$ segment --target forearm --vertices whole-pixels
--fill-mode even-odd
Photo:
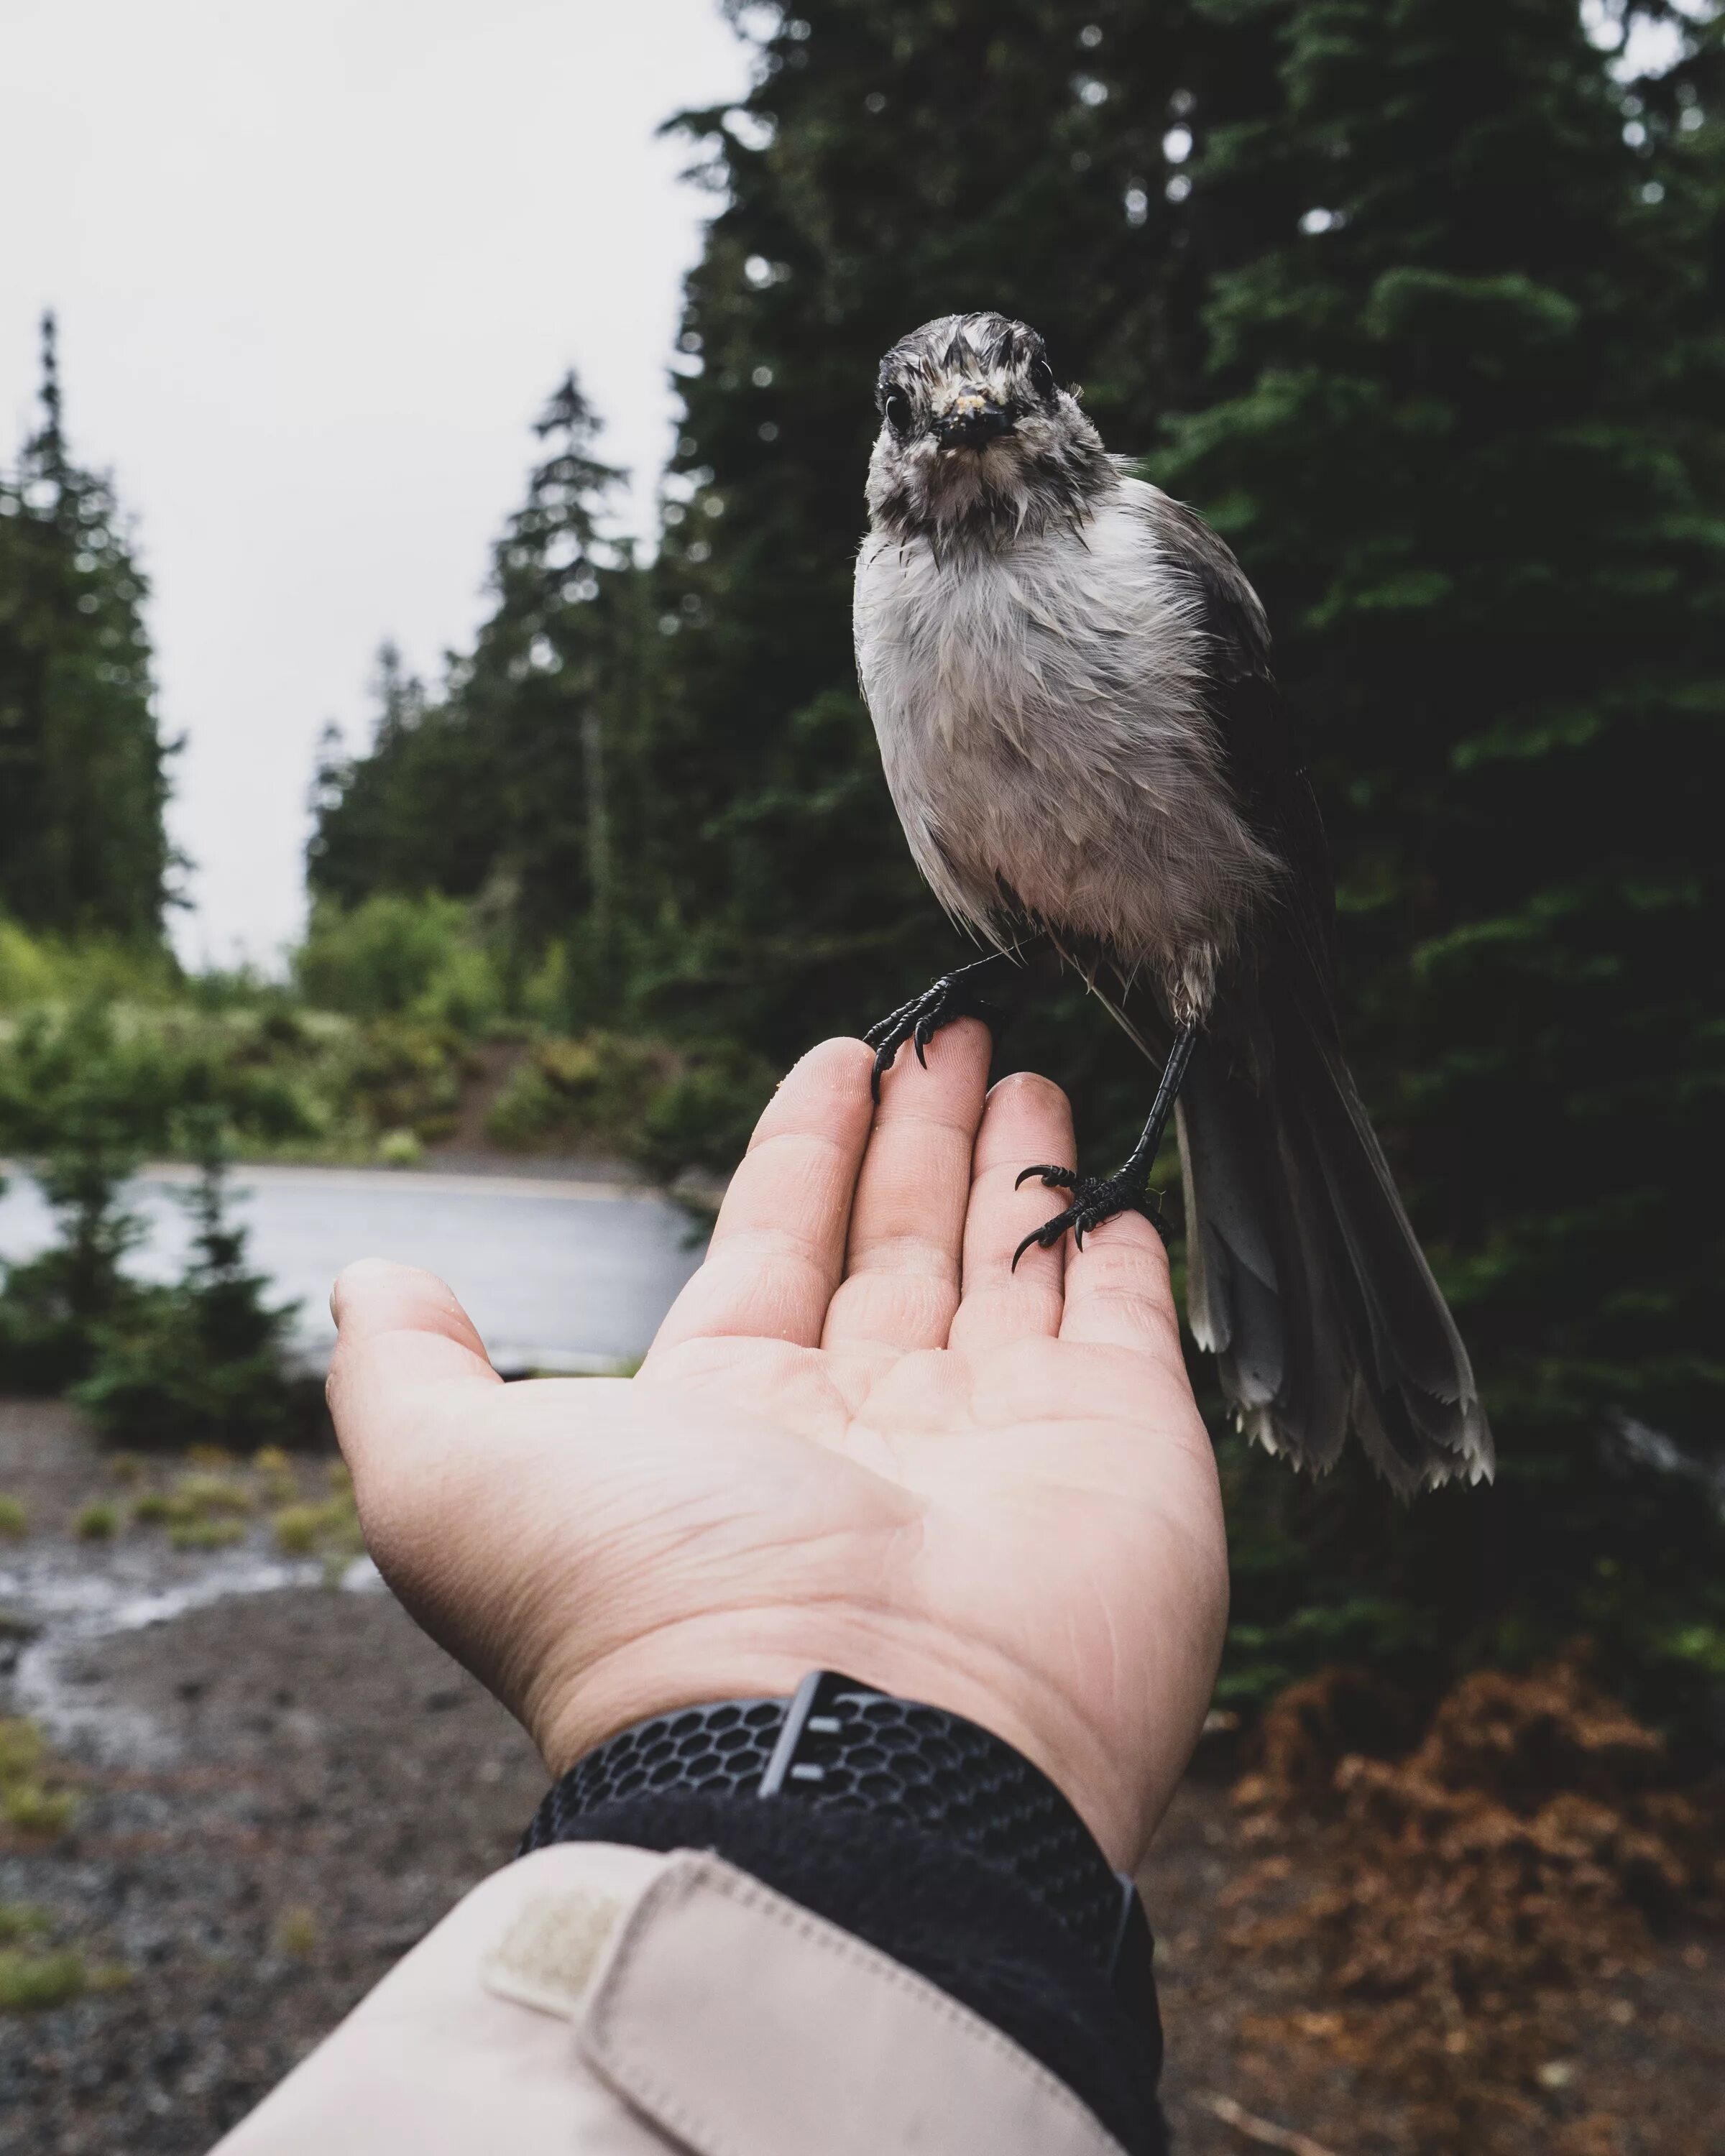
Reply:
[[[578,1840],[622,1843],[659,1851],[706,1848],[926,1980],[1006,2036],[1071,2091],[1120,2145],[1137,2156],[1159,2156],[1165,2145],[1156,2094],[1163,2047],[1153,1988],[1127,2005],[1104,1972],[1031,1893],[961,1846],[897,1820],[842,1813],[797,1812],[747,1799],[685,1795],[638,1798],[594,1814],[576,1830]],[[884,2081],[894,2071],[889,2057],[877,2067]]]
[[[553,1788],[527,1835],[531,1854],[478,1887],[232,2138],[226,2156],[268,2156],[312,2144],[341,2156],[403,2146],[475,2156],[506,2139],[515,2151],[657,2149],[875,2151],[916,2141],[932,2151],[1159,2156],[1165,2146],[1155,2097],[1161,2047],[1145,1933],[1124,1930],[1117,1881],[1070,1808],[1034,1768],[978,1728],[831,1680],[809,1681],[799,1712],[830,1732],[865,1707],[899,1747],[851,1742],[873,1790],[814,1801],[798,1773],[799,1708],[779,1701],[689,1712],[629,1732]],[[814,1738],[800,1769],[841,1784],[840,1737]],[[813,2106],[826,2107],[817,2139],[788,2132]],[[760,1794],[763,1763],[777,1760],[776,1794]]]

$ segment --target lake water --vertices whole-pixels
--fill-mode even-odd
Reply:
[[[666,1201],[609,1184],[531,1178],[269,1166],[235,1168],[231,1180],[236,1215],[250,1230],[250,1262],[271,1279],[280,1299],[299,1301],[298,1340],[307,1358],[325,1357],[334,1337],[326,1308],[330,1283],[345,1264],[361,1257],[385,1257],[426,1267],[447,1281],[470,1313],[500,1369],[588,1370],[639,1356],[701,1253],[690,1244],[687,1217]],[[147,1224],[147,1239],[131,1263],[140,1278],[172,1279],[183,1264],[189,1242],[187,1172],[167,1168],[149,1169],[130,1187],[127,1202]],[[54,1220],[33,1181],[11,1172],[0,1204],[0,1259],[33,1255],[54,1238]]]

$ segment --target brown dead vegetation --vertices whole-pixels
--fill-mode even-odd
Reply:
[[[1326,2051],[1373,2108],[1382,2102],[1398,2117],[1397,2145],[1430,2156],[1486,2156],[1539,2147],[1558,2156],[1610,2156],[1637,2144],[1623,2117],[1634,2088],[1602,2086],[1589,2033],[1618,2035],[1636,2011],[1618,1980],[1644,1965],[1656,1939],[1702,1934],[1725,1915],[1725,1813],[1717,1792],[1675,1788],[1661,1741],[1597,1688],[1579,1656],[1532,1676],[1480,1671],[1456,1686],[1415,1743],[1402,1703],[1363,1673],[1337,1669],[1286,1691],[1266,1718],[1260,1766],[1235,1789],[1242,1843],[1256,1858],[1228,1889],[1231,1948],[1301,1969],[1309,2010],[1258,2018],[1250,2039],[1290,2061]],[[1696,2151],[1717,2149],[1717,2121],[1696,2121]]]

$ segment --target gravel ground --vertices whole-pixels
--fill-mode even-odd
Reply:
[[[77,1949],[104,1988],[47,2011],[0,2013],[0,2156],[198,2156],[290,2068],[469,1886],[506,1859],[544,1786],[537,1758],[509,1717],[414,1627],[386,1593],[314,1584],[242,1595],[141,1627],[72,1640],[56,1655],[49,1717],[80,1804],[70,1833],[48,1845],[0,1831],[0,1904],[46,1912],[45,1945]],[[1168,2042],[1168,2095],[1181,2156],[1243,2156],[1266,2146],[1308,2156],[1409,2156],[1413,2148],[1393,2107],[1373,2102],[1330,2056],[1300,1966],[1250,1962],[1227,1943],[1230,1897],[1255,1859],[1240,1844],[1221,1761],[1200,1757],[1146,1869]],[[1601,2000],[1578,2004],[1577,2061],[1539,2097],[1527,2156],[1725,2156],[1720,1954],[1694,1939],[1671,1942]],[[19,1555],[97,1572],[138,1559],[143,1529],[100,1551],[73,1542],[65,1525],[92,1493],[115,1494],[110,1471],[64,1410],[0,1406],[0,1491],[22,1498],[34,1525],[27,1545],[0,1545],[0,1575]],[[0,1714],[17,1710],[7,1688],[41,1675],[43,1641],[7,1640],[0,1620]],[[159,1558],[181,1583],[242,1552]],[[295,1468],[308,1492],[326,1486],[323,1462]]]

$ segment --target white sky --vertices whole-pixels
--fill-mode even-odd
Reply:
[[[359,740],[374,649],[393,635],[413,668],[433,675],[480,619],[489,543],[521,492],[533,449],[527,426],[569,362],[608,422],[603,451],[638,473],[637,527],[672,436],[667,365],[680,291],[711,199],[676,181],[688,147],[653,135],[670,111],[742,95],[747,58],[710,0],[11,0],[0,3],[0,462],[34,422],[38,315],[58,311],[68,434],[80,460],[111,469],[140,526],[166,731],[189,737],[177,767],[173,833],[198,865],[177,937],[187,960],[272,959],[300,924],[305,796],[321,726],[334,717]]]

